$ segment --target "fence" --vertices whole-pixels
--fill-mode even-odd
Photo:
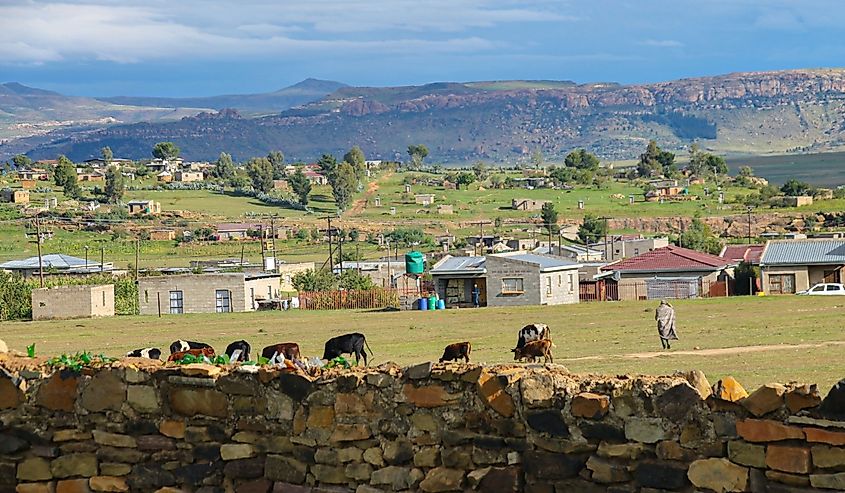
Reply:
[[[375,309],[389,307],[399,307],[399,291],[392,289],[377,288],[370,290],[351,290],[333,291],[299,292],[300,309],[307,310],[368,309]]]
[[[687,279],[659,279],[625,280],[621,282],[601,280],[597,281],[580,281],[579,297],[581,302],[601,301],[672,299],[688,299],[718,297],[722,297],[736,294],[735,293],[733,280],[717,281],[709,281],[698,278],[691,278]]]

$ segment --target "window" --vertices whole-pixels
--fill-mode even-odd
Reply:
[[[825,290],[825,286],[823,285],[819,285],[814,287],[809,291],[814,293],[818,292],[822,292]]]
[[[104,308],[106,304],[106,293],[104,290],[102,293],[102,301]]]
[[[795,274],[769,274],[769,289],[772,294],[795,294]]]
[[[502,278],[502,294],[520,294],[524,293],[523,282],[523,278]]]
[[[268,286],[268,299],[272,299],[273,298],[272,291],[272,286]]]
[[[215,290],[216,306],[216,313],[227,313],[231,312],[231,292],[228,290]]]
[[[169,291],[170,299],[170,309],[169,313],[174,314],[183,314],[183,291]]]
[[[144,294],[145,303],[149,303],[149,294],[147,289],[146,291],[145,289]]]
[[[569,272],[568,277],[568,289],[570,294],[574,292],[575,291],[575,287],[574,274]]]
[[[558,287],[562,287],[562,275],[558,275]]]
[[[552,293],[552,279],[551,277],[547,277],[546,280],[546,293],[547,295],[551,295]]]
[[[827,291],[839,291],[841,287],[835,284],[828,284],[826,290]]]

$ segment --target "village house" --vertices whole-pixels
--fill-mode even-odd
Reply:
[[[296,290],[293,284],[293,278],[296,274],[310,270],[315,270],[315,262],[306,262],[290,263],[281,261],[277,263],[277,270],[281,278],[281,284],[280,291],[289,293],[296,291]]]
[[[130,200],[127,204],[129,214],[136,215],[157,215],[161,213],[161,206],[159,202],[148,200]]]
[[[307,170],[303,172],[305,176],[312,185],[319,186],[328,184],[328,179],[323,175],[315,171],[311,170]]]
[[[115,297],[113,284],[105,285],[70,285],[45,288],[33,289],[31,294],[32,320],[89,318],[115,316]]]
[[[259,223],[221,223],[216,226],[216,238],[218,241],[241,240],[249,238],[252,231],[256,238],[260,237],[262,229],[262,225]]]
[[[600,277],[606,281],[614,283],[619,295],[610,299],[625,300],[673,298],[694,298],[706,296],[724,296],[730,294],[730,282],[736,262],[713,255],[676,246],[671,245],[652,250],[633,257],[613,262],[602,267]]]
[[[139,314],[144,315],[196,313],[222,313],[252,311],[257,309],[260,302],[278,298],[280,294],[280,274],[247,274],[240,272],[233,273],[191,274],[165,276],[143,277],[138,280]]]
[[[96,169],[76,168],[77,180],[80,182],[105,182],[105,174],[102,172]]]
[[[188,183],[195,182],[199,182],[204,180],[204,175],[202,171],[194,171],[180,170],[175,172],[173,176],[176,182]]]
[[[91,158],[93,159],[88,159],[82,162],[87,166],[96,169],[105,169],[111,166],[116,166],[114,167],[120,168],[124,166],[130,165],[134,162],[129,159],[117,158],[113,158],[110,162],[106,162],[103,158]]]
[[[436,210],[438,214],[443,215],[450,215],[454,214],[454,209],[453,205],[447,204],[442,204],[437,206]]]
[[[152,173],[160,173],[166,171],[172,174],[181,168],[183,161],[181,158],[177,158],[170,160],[155,158],[145,165]]]
[[[579,263],[588,262],[597,262],[603,260],[603,252],[580,245],[572,244],[564,244],[560,245],[553,242],[550,249],[548,242],[540,242],[539,246],[533,248],[533,253],[544,254],[550,255],[567,259],[571,261]]]
[[[765,245],[759,244],[735,244],[724,246],[719,255],[720,257],[738,264],[738,263],[743,262],[753,266],[759,266]]]
[[[538,246],[537,240],[531,239],[516,239],[512,238],[507,240],[506,245],[513,250],[520,251],[528,251],[532,250]]]
[[[157,241],[170,241],[175,240],[176,236],[176,232],[171,229],[154,229],[150,231],[150,240]]]
[[[540,211],[545,204],[550,202],[546,200],[537,200],[525,198],[516,198],[511,201],[511,208],[515,210],[530,211]]]
[[[0,194],[0,198],[4,202],[18,204],[28,204],[30,200],[30,192],[26,190],[18,189],[11,189],[7,188],[2,190],[2,194]]]
[[[760,261],[763,289],[766,294],[791,294],[808,289],[818,283],[841,283],[843,279],[843,267],[845,267],[845,239],[804,239],[802,240],[772,240],[767,243],[762,253]]]
[[[785,207],[799,207],[811,205],[813,204],[813,196],[785,196],[783,199],[783,203]]]
[[[435,200],[435,194],[415,194],[414,199],[415,204],[423,205],[424,206],[428,206],[434,204]]]
[[[375,286],[385,288],[397,287],[396,280],[406,273],[404,261],[400,260],[383,260],[351,261],[345,261],[340,264],[333,265],[333,272],[339,275],[342,271],[353,270],[370,278]]]
[[[639,235],[608,235],[606,241],[602,241],[590,244],[589,247],[602,252],[606,261],[610,262],[639,255],[656,249],[665,247],[669,245],[669,239],[665,237],[646,238]]]
[[[473,290],[478,289],[480,306],[523,306],[579,303],[578,265],[563,259],[524,252],[505,253],[471,257],[454,257],[447,255],[432,267],[431,272],[436,292],[440,298],[444,299],[447,307],[473,307]]]
[[[173,174],[169,171],[162,171],[156,174],[156,180],[161,183],[169,183],[173,181]]]
[[[45,169],[37,168],[33,168],[29,169],[21,169],[17,170],[18,179],[22,181],[45,181],[49,180],[49,173]]]
[[[121,273],[114,270],[112,262],[102,264],[94,261],[63,254],[46,254],[41,256],[41,263],[45,275],[60,275],[83,276],[107,272],[117,275]],[[16,273],[26,278],[34,277],[39,275],[39,256],[33,256],[25,259],[8,261],[0,265],[0,270]]]

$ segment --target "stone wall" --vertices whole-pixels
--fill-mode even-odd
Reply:
[[[33,289],[31,296],[32,316],[33,320],[85,318],[115,316],[115,303],[114,284],[106,285],[70,285],[45,288]]]
[[[353,371],[330,370],[317,377],[266,369],[251,374],[203,365],[169,368],[128,360],[78,375],[62,371],[47,375],[23,367],[20,359],[0,360],[9,371],[0,373],[0,492],[176,491],[260,493],[301,493],[405,491],[554,492],[672,492],[744,491],[799,493],[821,488],[845,489],[845,420],[845,389],[836,387],[823,403],[814,387],[769,385],[748,396],[731,380],[717,383],[718,399],[711,392],[701,372],[667,377],[608,377],[570,374],[560,366],[488,366],[423,364],[404,369],[389,365]]]

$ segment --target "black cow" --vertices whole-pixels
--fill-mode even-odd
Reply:
[[[187,351],[191,349],[196,349],[211,348],[211,346],[205,343],[190,341],[178,340],[173,342],[170,346],[170,353],[173,354],[177,352],[182,352]]]
[[[235,363],[233,362],[239,361],[244,362],[250,360],[250,356],[251,348],[250,344],[244,340],[241,340],[230,343],[226,348],[225,353],[230,358],[230,362]],[[236,360],[231,360],[232,356],[236,350],[242,351]]]
[[[331,338],[325,344],[323,360],[331,360],[343,354],[354,354],[356,359],[357,366],[362,356],[366,367],[367,363],[367,355],[364,349],[365,345],[371,355],[373,354],[367,343],[364,335],[360,333],[351,333]]]
[[[146,358],[155,360],[159,360],[161,356],[161,350],[157,348],[146,348],[142,349],[138,349],[130,351],[126,354],[126,357],[135,357]]]
[[[545,324],[536,323],[527,325],[520,330],[518,334],[518,341],[515,349],[521,349],[529,342],[537,340],[551,339],[550,334],[550,328]]]
[[[468,363],[471,350],[471,346],[470,342],[452,343],[445,347],[443,355],[440,359],[440,362],[457,360],[463,358],[467,364]]]

